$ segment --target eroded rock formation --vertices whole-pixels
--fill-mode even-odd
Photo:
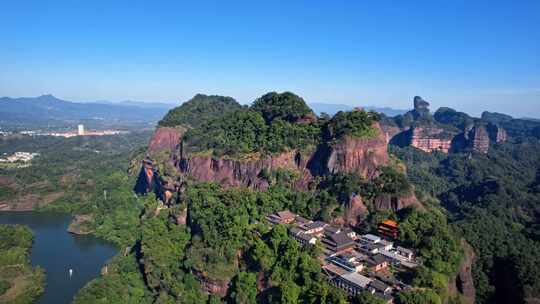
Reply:
[[[503,142],[507,140],[507,132],[501,127],[495,123],[485,119],[484,116],[480,119],[471,117],[465,113],[456,111],[450,108],[441,108],[432,116],[429,110],[429,103],[417,95],[413,101],[414,105],[414,109],[401,116],[397,116],[393,119],[389,118],[383,121],[384,125],[382,127],[387,138],[387,142],[399,146],[412,146],[429,153],[429,152],[440,151],[445,153],[454,152],[458,153],[463,152],[475,151],[481,153],[487,153],[492,144]]]
[[[364,204],[361,197],[353,194],[348,202],[345,206],[344,223],[342,224],[347,224],[351,226],[355,226],[363,220],[368,213],[368,209]]]
[[[268,182],[263,173],[279,169],[284,169],[297,172],[298,176],[295,186],[299,189],[307,189],[314,177],[331,173],[345,172],[349,173],[354,172],[365,178],[371,178],[377,175],[378,167],[388,162],[387,144],[385,136],[377,122],[373,126],[377,131],[376,136],[365,138],[346,137],[336,144],[330,145],[322,144],[311,153],[301,153],[295,150],[273,155],[250,159],[234,159],[227,157],[216,157],[211,155],[197,154],[191,155],[183,151],[180,132],[173,128],[159,128],[152,138],[148,157],[144,159],[135,189],[137,193],[146,193],[154,191],[166,204],[179,188],[183,177],[199,181],[219,183],[225,187],[247,186],[256,189],[264,189],[268,188]],[[158,165],[150,156],[163,153],[168,154],[168,158],[159,160],[167,166],[173,167],[175,172],[179,176],[169,176],[165,178]]]
[[[387,163],[388,161],[387,145],[386,138],[378,123],[375,123],[373,127],[377,129],[377,135],[371,138],[359,138],[347,137],[339,143],[331,147],[329,157],[326,165],[328,172],[333,173],[341,172],[346,173],[357,172],[361,177],[372,178],[377,174],[378,167]]]
[[[194,270],[193,274],[200,283],[202,288],[205,292],[223,297],[227,294],[229,282],[216,280],[210,278],[200,271]]]
[[[487,153],[489,149],[490,141],[488,133],[485,126],[481,125],[476,125],[469,133],[469,145],[471,150],[482,153]]]
[[[153,154],[157,152],[166,151],[170,152],[175,150],[180,142],[182,136],[182,132],[176,128],[168,127],[158,127],[154,133],[149,143],[148,150],[148,154]]]
[[[410,145],[426,152],[441,151],[445,153],[448,153],[451,147],[453,135],[448,133],[444,129],[433,126],[426,126],[424,127],[415,127],[410,130]]]
[[[388,210],[397,211],[409,207],[423,208],[421,204],[413,193],[407,195],[382,194],[377,196],[374,200],[374,205],[375,209],[380,210]]]
[[[472,273],[472,266],[475,260],[475,254],[471,246],[463,239],[461,243],[465,254],[464,258],[460,266],[458,274],[455,281],[458,292],[462,295],[466,303],[470,303],[471,304],[475,303],[476,291],[474,285],[474,281]]]

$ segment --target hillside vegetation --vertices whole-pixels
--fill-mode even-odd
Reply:
[[[38,296],[43,292],[45,283],[45,275],[44,270],[38,267],[33,268],[30,264],[30,251],[32,246],[33,236],[31,231],[28,227],[16,225],[0,225],[0,303],[27,304],[33,303]]]
[[[519,143],[509,143],[497,146],[486,155],[477,154],[473,155],[459,154],[448,156],[441,154],[428,154],[412,148],[393,148],[393,152],[407,164],[409,176],[417,188],[438,197],[451,215],[452,223],[473,247],[479,257],[474,267],[475,284],[479,303],[522,303],[527,299],[538,298],[540,294],[540,257],[538,253],[540,249],[540,186],[540,142],[536,139],[529,138]]]
[[[378,119],[377,115],[361,111],[347,112],[340,112],[330,120],[317,118],[302,98],[290,92],[280,93],[271,92],[255,100],[251,107],[215,115],[210,112],[207,114],[216,116],[203,122],[197,127],[190,129],[185,135],[185,142],[193,152],[212,151],[214,155],[238,156],[253,153],[269,154],[278,153],[293,149],[304,151],[312,149],[317,145],[326,141],[340,139],[346,136],[363,137],[368,137],[376,134],[371,124]],[[186,107],[184,116],[190,116]]]

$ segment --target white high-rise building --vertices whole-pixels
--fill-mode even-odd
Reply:
[[[84,125],[80,124],[78,126],[78,134],[79,136],[83,136],[85,132],[84,129]]]

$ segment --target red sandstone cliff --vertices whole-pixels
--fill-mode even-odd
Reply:
[[[377,129],[377,135],[371,138],[361,138],[347,137],[330,148],[330,154],[326,166],[328,172],[333,173],[344,172],[349,173],[354,172],[358,173],[361,177],[371,178],[377,175],[378,166],[384,165],[388,162],[387,143],[385,135],[381,129],[379,123],[375,123],[373,127]]]
[[[356,226],[366,217],[368,213],[368,209],[364,204],[362,198],[358,195],[353,195],[348,202],[345,207],[344,218],[344,223],[339,224],[347,224],[351,226]]]
[[[477,152],[483,153],[487,153],[489,149],[490,142],[489,135],[487,131],[486,127],[485,127],[481,125],[476,125],[469,133],[469,144],[471,149]]]
[[[236,160],[223,157],[217,158],[210,156],[186,156],[178,163],[178,167],[182,173],[198,181],[212,181],[220,183],[225,186],[246,186],[263,189],[268,186],[267,181],[261,178],[260,174],[263,169],[270,171],[280,168],[299,172],[300,177],[296,186],[300,188],[306,188],[314,176],[322,173],[355,172],[366,178],[373,178],[377,173],[378,167],[388,162],[387,143],[378,123],[373,124],[377,131],[377,135],[372,138],[358,138],[348,137],[329,148],[320,147],[310,155],[303,155],[295,150],[253,160]]]
[[[175,150],[180,142],[181,138],[183,132],[175,128],[169,127],[158,127],[149,142],[148,151],[149,155],[157,152],[166,151],[170,152]]]
[[[216,182],[228,187],[248,186],[258,189],[265,189],[268,185],[268,181],[260,175],[264,170],[271,171],[280,168],[297,172],[299,177],[294,185],[299,189],[307,189],[314,176],[343,172],[355,172],[366,178],[371,178],[377,175],[378,167],[388,162],[387,144],[385,136],[377,122],[373,124],[377,131],[376,136],[369,138],[360,138],[348,137],[337,143],[329,146],[321,145],[311,153],[303,154],[297,151],[289,151],[274,155],[250,159],[232,159],[228,157],[214,157],[210,155],[205,155],[184,153],[181,141],[182,132],[174,128],[158,128],[150,141],[148,156],[143,162],[135,190],[138,194],[153,191],[167,204],[175,192],[180,188],[182,179],[187,178],[199,181]],[[168,176],[159,170],[167,166],[173,168],[175,176]],[[156,161],[151,159],[158,154],[162,158]],[[170,156],[163,160],[163,154]]]
[[[382,128],[387,138],[387,142],[400,146],[412,146],[429,153],[435,151],[441,151],[445,153],[454,152],[475,151],[481,153],[487,153],[491,144],[503,142],[507,140],[507,134],[505,130],[499,126],[483,119],[476,119],[467,115],[448,108],[440,109],[432,116],[429,110],[429,103],[417,95],[414,99],[414,110],[410,111],[405,114],[384,120]]]
[[[423,208],[422,204],[418,200],[414,194],[411,194],[403,196],[387,194],[382,194],[377,196],[374,200],[374,206],[376,210],[388,210],[397,211],[409,207]]]
[[[411,129],[410,145],[426,152],[441,151],[445,153],[448,153],[451,147],[453,136],[447,133],[441,128],[433,126],[423,126],[421,127],[415,127]]]
[[[474,281],[472,273],[472,266],[474,263],[476,258],[475,253],[471,246],[464,240],[462,238],[461,242],[461,246],[465,252],[464,258],[460,265],[458,274],[452,279],[450,279],[448,291],[450,296],[454,296],[459,293],[464,301],[464,303],[471,304],[475,303],[476,291],[474,285]]]
[[[210,156],[187,156],[181,160],[178,164],[180,171],[185,175],[198,181],[212,182],[216,182],[226,187],[248,186],[258,189],[265,189],[268,185],[267,181],[260,176],[263,169],[270,171],[279,168],[298,171],[306,175],[309,180],[311,176],[306,168],[307,160],[302,157],[301,154],[293,151],[283,153],[259,159],[249,160],[236,160],[223,157],[217,158]]]

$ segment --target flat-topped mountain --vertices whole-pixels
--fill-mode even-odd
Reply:
[[[251,107],[242,107],[233,99],[229,97],[197,95],[177,108],[173,109],[161,120],[148,149],[150,159],[154,161],[165,153],[175,174],[184,176],[201,181],[212,181],[231,186],[243,185],[258,188],[267,188],[268,182],[265,173],[280,169],[293,170],[299,177],[296,182],[300,188],[307,188],[315,176],[323,175],[333,172],[355,172],[365,177],[375,176],[378,167],[387,163],[388,159],[385,138],[379,126],[377,114],[363,111],[339,112],[331,119],[326,120],[317,117],[300,96],[288,92],[280,93],[271,92],[257,99]],[[146,178],[145,188],[150,187],[152,180]],[[168,188],[178,188],[170,179]],[[151,162],[147,161],[144,166],[149,167]]]
[[[332,117],[317,117],[301,97],[289,92],[280,93],[270,92],[255,100],[251,106],[242,106],[230,97],[198,95],[169,112],[160,122],[150,142],[135,189],[139,194],[154,192],[166,205],[174,205],[189,182],[214,182],[225,188],[236,187],[247,187],[258,190],[264,190],[278,183],[284,182],[299,191],[314,191],[335,183],[324,181],[342,176],[354,175],[365,181],[389,178],[384,176],[394,174],[401,176],[405,173],[389,159],[386,136],[381,128],[379,114],[358,109],[338,112]],[[354,225],[366,211],[365,204],[374,204],[375,208],[398,210],[407,206],[419,204],[410,185],[406,184],[399,192],[382,190],[370,198],[351,197],[347,194],[339,199],[346,214],[335,215],[334,220]]]

